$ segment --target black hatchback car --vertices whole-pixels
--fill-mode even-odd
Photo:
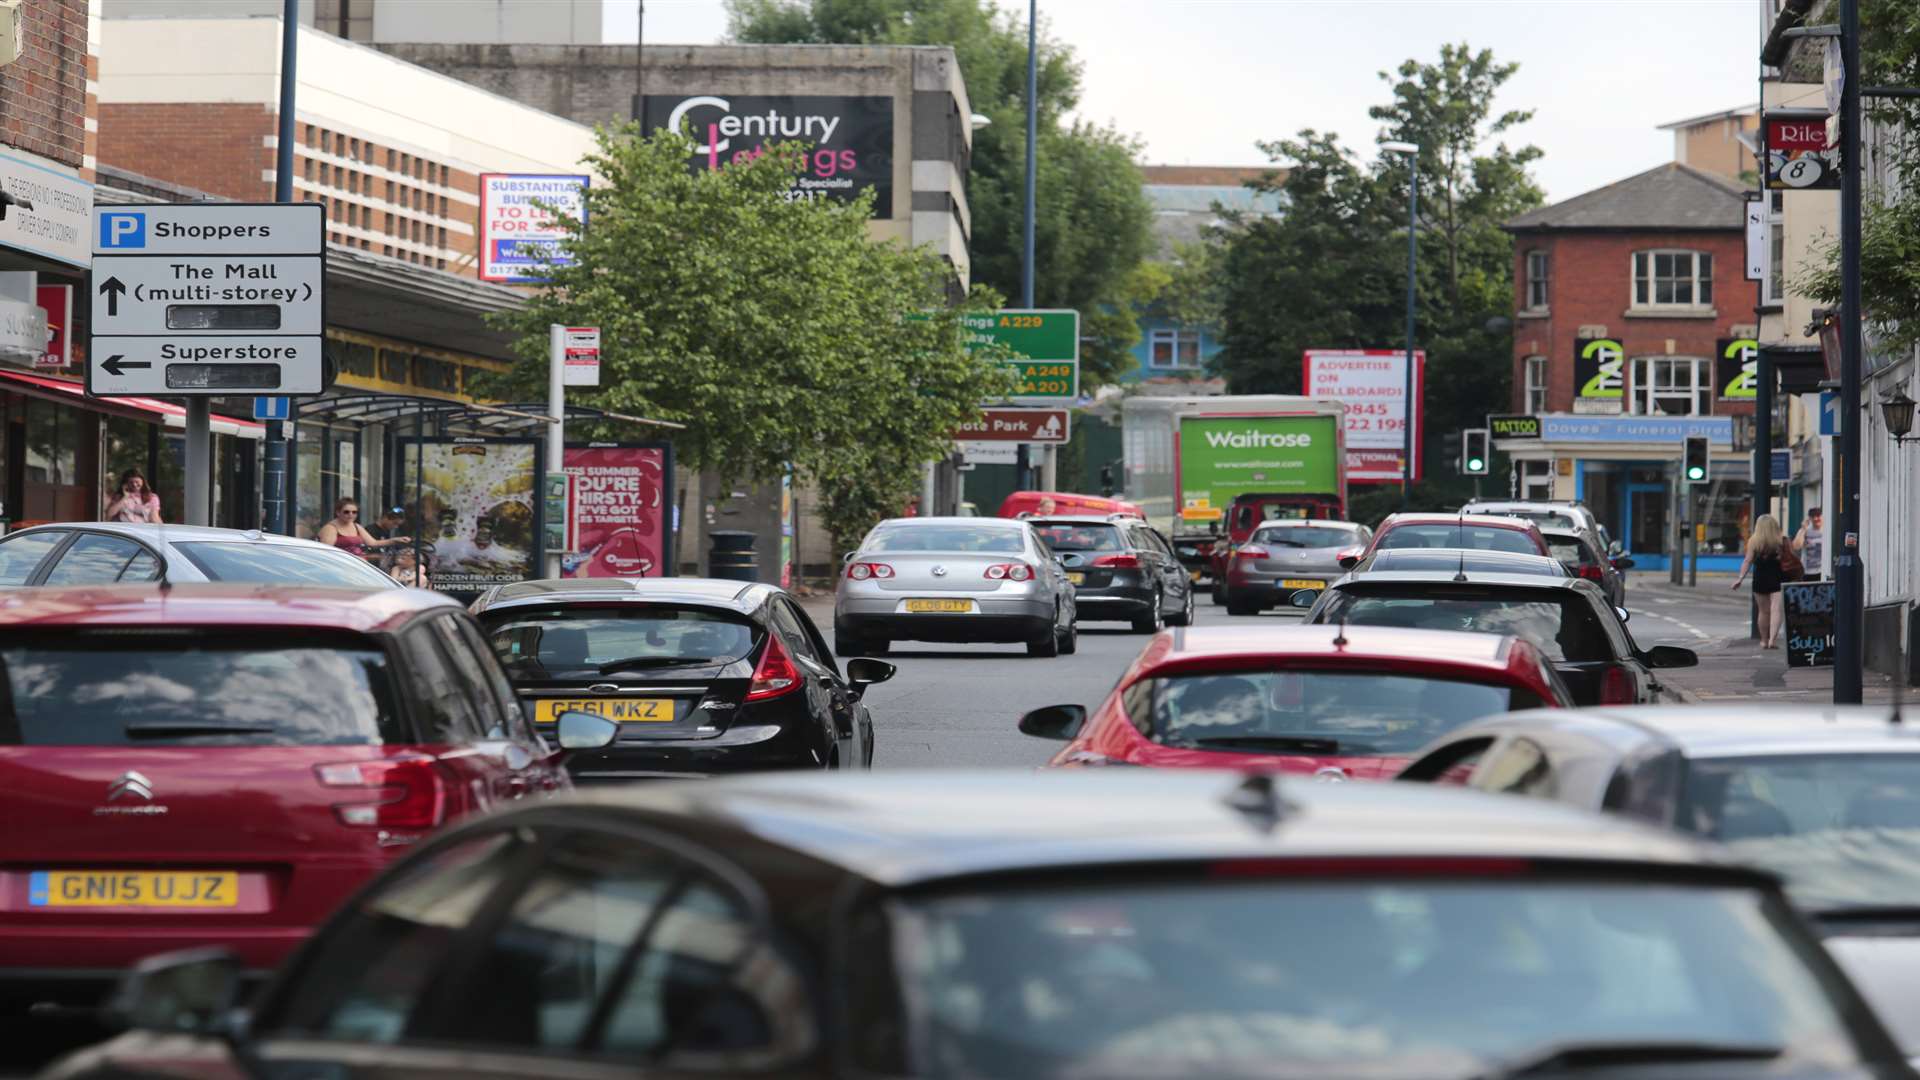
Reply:
[[[1165,626],[1190,626],[1194,612],[1193,579],[1164,537],[1140,519],[1129,516],[1057,515],[1027,519],[1029,524],[1060,561],[1075,592],[1076,621],[1126,620],[1137,633],[1153,633]]]
[[[868,767],[875,751],[872,719],[862,699],[867,687],[893,677],[894,665],[872,659],[849,660],[844,676],[812,620],[787,592],[770,585],[690,578],[619,579],[595,578],[532,581],[491,588],[471,605],[536,729],[545,734],[565,711],[584,711],[615,720],[621,732],[612,746],[568,759],[569,773],[583,783],[771,769]]]
[[[159,1077],[339,1078],[853,1078],[1220,1078],[1306,1080],[1567,1076],[1913,1080],[1884,1028],[1764,873],[1724,862],[1697,841],[1539,801],[1402,784],[1312,784],[1197,770],[1128,769],[1061,774],[977,773],[753,777],[701,785],[637,786],[499,815],[443,834],[349,903],[282,969],[245,1019],[231,1016],[232,984],[219,954],[158,958],[126,980],[117,1009],[137,1030],[55,1066],[47,1080]]]
[[[1625,610],[1614,608],[1594,582],[1579,578],[1469,572],[1461,570],[1375,571],[1348,575],[1321,594],[1306,615],[1306,623],[1339,623],[1511,634],[1527,637],[1542,648],[1580,706],[1657,703],[1681,701],[1677,693],[1658,680],[1653,669],[1695,666],[1698,657],[1691,650],[1665,644],[1642,650],[1625,627]]]

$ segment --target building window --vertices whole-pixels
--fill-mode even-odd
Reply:
[[[439,196],[439,216],[444,217],[449,216],[449,199],[445,196]]]
[[[1523,408],[1526,413],[1536,415],[1543,413],[1547,410],[1547,358],[1543,356],[1531,356],[1524,359],[1523,367]]]
[[[395,184],[391,179],[385,182],[385,201],[390,204],[394,202]]]
[[[1634,253],[1634,307],[1705,307],[1712,305],[1712,257],[1709,253],[1688,251],[1650,251]]]
[[[1549,460],[1529,460],[1521,462],[1521,485],[1520,498],[1527,500],[1550,500],[1553,496],[1553,462]]]
[[[1198,368],[1200,359],[1200,333],[1197,329],[1163,328],[1150,331],[1149,340],[1149,367],[1162,369]],[[444,247],[444,228],[441,242]]]
[[[1768,220],[1769,243],[1768,260],[1763,286],[1763,304],[1782,304],[1784,300],[1784,227],[1783,192],[1772,192],[1769,203]]]
[[[1527,255],[1526,268],[1526,307],[1530,310],[1544,310],[1548,309],[1549,281],[1549,261],[1547,253],[1543,251],[1529,251]]]
[[[312,182],[315,174],[315,162],[311,157],[303,158],[303,176],[306,181]]]
[[[350,152],[348,156],[353,159],[359,159],[361,156],[361,143],[359,139],[354,138],[349,141]]]
[[[437,246],[442,249],[446,249],[447,241],[446,230],[444,226],[440,226],[438,229]]]
[[[315,146],[316,134],[316,129],[314,125],[310,124],[304,125],[305,137],[305,143],[310,147]]]
[[[1667,357],[1636,358],[1634,365],[1633,411],[1645,414],[1688,415],[1702,415],[1709,412],[1710,380],[1703,378],[1703,361],[1691,358]]]
[[[388,148],[385,155],[386,159],[385,167],[389,172],[393,171],[395,167],[396,153],[392,148]]]

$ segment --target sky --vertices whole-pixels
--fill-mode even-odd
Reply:
[[[1672,160],[1673,137],[1657,125],[1754,102],[1763,0],[1039,0],[1042,30],[1071,45],[1084,66],[1080,118],[1115,127],[1142,140],[1145,164],[1267,165],[1255,142],[1285,138],[1306,127],[1333,132],[1369,157],[1379,129],[1366,110],[1389,99],[1389,87],[1377,75],[1409,58],[1436,61],[1442,41],[1465,42],[1521,67],[1496,100],[1499,109],[1534,109],[1534,119],[1503,136],[1514,145],[1530,143],[1545,151],[1534,173],[1554,202]],[[647,0],[646,37],[650,43],[712,43],[726,33],[722,0]],[[605,40],[631,43],[636,33],[636,0],[605,0]],[[1024,3],[995,0],[1024,17]]]

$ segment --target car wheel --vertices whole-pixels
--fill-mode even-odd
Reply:
[[[868,654],[863,643],[858,639],[837,634],[834,643],[834,654],[841,658],[858,658]]]
[[[1077,651],[1077,623],[1069,623],[1062,634],[1057,636],[1057,655],[1074,655]]]
[[[887,656],[890,651],[890,642],[883,639],[876,639],[871,641],[864,642],[862,646],[866,655],[874,657]]]
[[[1230,600],[1227,606],[1227,611],[1230,616],[1251,616],[1259,614],[1261,609],[1258,605]]]
[[[1191,587],[1186,594],[1181,611],[1166,619],[1168,625],[1178,627],[1187,627],[1193,624],[1195,612],[1195,602]]]
[[[1027,652],[1030,657],[1047,658],[1057,657],[1060,653],[1060,642],[1056,630],[1050,629],[1041,639],[1027,643]]]
[[[1134,633],[1157,633],[1166,623],[1161,609],[1162,595],[1156,592],[1149,601],[1146,611],[1132,620],[1131,628]]]
[[[1212,584],[1210,590],[1210,601],[1215,606],[1222,606],[1227,603],[1228,595],[1227,587],[1224,581],[1217,579]]]

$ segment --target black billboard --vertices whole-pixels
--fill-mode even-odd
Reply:
[[[1611,403],[1616,412],[1625,393],[1624,350],[1619,341],[1611,339],[1589,339],[1574,341],[1574,391],[1576,404]]]
[[[1541,424],[1538,416],[1527,414],[1488,414],[1487,425],[1493,439],[1541,439]]]
[[[850,202],[866,189],[874,190],[874,217],[892,218],[894,118],[891,96],[782,96],[705,94],[645,97],[641,114],[647,131],[665,128],[682,132],[696,142],[688,166],[695,171],[714,169],[761,156],[769,145],[787,142],[808,144],[803,167],[792,179],[788,197],[795,199],[827,198]]]
[[[1721,400],[1752,401],[1757,399],[1757,366],[1759,347],[1757,340],[1746,338],[1734,338],[1718,340],[1713,367],[1715,396]]]

